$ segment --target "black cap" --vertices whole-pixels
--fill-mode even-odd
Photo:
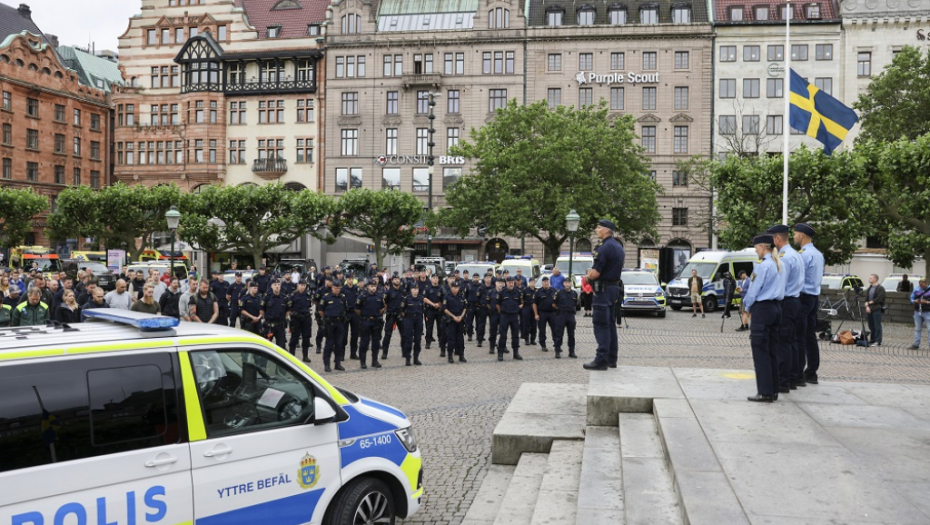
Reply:
[[[460,271],[457,269],[456,268],[453,272],[453,274],[460,274]]]
[[[341,281],[337,280],[333,280],[332,285],[334,287],[341,287],[342,285]]]
[[[503,274],[509,275],[509,273],[510,273],[508,269],[504,269],[503,272]]]
[[[609,229],[616,232],[617,228],[616,224],[608,219],[602,219],[598,221],[598,225]]]
[[[374,285],[376,286],[380,284],[378,279],[374,278],[373,278],[368,281],[368,285]]]
[[[779,225],[781,224],[770,227],[765,233],[772,234],[789,233],[790,229],[787,225]]]
[[[458,280],[454,280],[451,284],[450,282],[450,287],[460,288],[460,283]]]
[[[266,265],[262,265],[258,268],[262,270],[267,269]]]
[[[805,223],[799,223],[794,226],[794,230],[798,232],[804,233],[810,237],[814,237],[816,231],[812,227]]]
[[[511,276],[509,276],[504,279],[506,283],[507,282],[514,282],[514,278]]]
[[[755,245],[761,244],[772,245],[774,242],[773,236],[770,234],[762,234],[753,238],[752,244]]]
[[[257,282],[253,281],[250,281],[247,287],[254,288],[252,287],[257,288],[258,286]]]
[[[392,276],[392,280],[395,279],[400,279],[398,272],[393,272]]]
[[[298,283],[298,284],[307,285],[307,281],[304,279],[300,279]]]
[[[323,268],[324,272],[326,270],[331,270],[331,267],[327,265]]]

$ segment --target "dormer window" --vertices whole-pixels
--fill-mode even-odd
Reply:
[[[744,21],[744,6],[730,6],[730,21]]]
[[[595,7],[588,5],[582,5],[577,11],[577,25],[594,25],[595,11]]]
[[[780,20],[794,19],[793,15],[791,15],[789,7],[787,4],[779,5],[779,12]]]
[[[618,5],[611,5],[608,10],[608,23],[611,25],[623,25],[627,23],[627,11],[626,7]]]
[[[308,36],[317,36],[321,34],[321,26],[318,24],[310,24],[309,23],[307,32]]]
[[[756,6],[754,9],[754,17],[755,21],[765,21],[769,20],[769,6]]]
[[[267,28],[267,38],[277,38],[280,36],[280,32],[281,28],[280,26],[271,26]]]
[[[489,29],[494,29],[509,28],[509,9],[498,7],[488,11],[488,24]]]
[[[672,22],[675,24],[687,24],[691,22],[691,9],[690,5],[686,4],[678,4],[672,6]]]
[[[301,6],[294,0],[280,0],[272,9],[273,11],[278,10],[297,9],[301,9]]]
[[[821,13],[820,4],[809,4],[805,6],[805,15],[808,20],[816,20],[821,18]]]
[[[658,24],[658,6],[654,5],[648,5],[640,7],[640,24]]]
[[[547,11],[547,26],[554,27],[563,25],[564,9],[557,7],[550,7]]]

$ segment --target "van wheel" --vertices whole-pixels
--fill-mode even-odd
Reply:
[[[667,311],[666,310],[662,310],[662,311],[657,312],[657,317],[660,318],[665,318],[666,316]]]
[[[704,310],[707,313],[711,313],[717,310],[718,305],[716,296],[706,296],[702,298]]]
[[[396,520],[393,496],[388,486],[378,479],[368,478],[362,478],[353,482],[339,497],[334,508],[331,525],[357,525],[380,524],[394,525]]]
[[[678,311],[682,310],[682,306],[680,305],[672,305],[671,307],[674,311]]]

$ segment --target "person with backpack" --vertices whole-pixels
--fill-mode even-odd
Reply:
[[[190,303],[190,315],[191,321],[196,322],[210,324],[214,323],[219,317],[219,305],[215,295],[210,290],[210,284],[208,280],[202,279],[199,285],[199,291]]]

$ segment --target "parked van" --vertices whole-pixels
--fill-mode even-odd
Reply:
[[[508,270],[510,276],[516,276],[516,269],[521,267],[523,276],[527,279],[535,279],[539,277],[541,273],[541,265],[539,261],[534,259],[532,255],[526,255],[518,258],[510,255],[509,254],[499,266],[501,270]]]
[[[591,252],[576,252],[570,257],[569,252],[563,252],[557,259],[556,264],[559,268],[561,273],[567,276],[569,272],[569,267],[571,262],[571,272],[573,276],[573,287],[580,292],[582,279],[586,274],[588,269],[592,268],[594,264],[594,258]]]
[[[22,268],[28,271],[33,267],[34,262],[37,266],[38,270],[44,272],[61,272],[61,267],[59,256],[54,251],[49,248],[40,246],[20,246],[10,249],[10,265],[14,268]]]
[[[745,271],[748,276],[752,274],[754,265],[758,262],[758,258],[753,248],[748,248],[740,251],[708,250],[697,252],[684,267],[676,278],[669,282],[667,287],[668,295],[668,301],[673,310],[680,310],[685,307],[691,307],[690,292],[688,285],[688,279],[692,274],[692,270],[697,270],[697,275],[702,278],[704,286],[702,293],[704,308],[705,312],[713,312],[719,307],[724,307],[724,293],[723,278],[725,272],[730,272],[734,279],[738,279],[739,272]],[[738,295],[734,293],[734,300],[738,299]]]

